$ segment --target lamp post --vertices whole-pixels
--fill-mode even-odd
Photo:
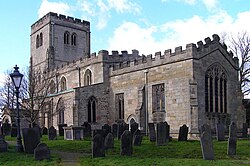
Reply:
[[[23,76],[24,75],[20,73],[18,69],[20,68],[18,66],[17,68],[17,64],[14,68],[14,72],[10,74],[10,76],[15,87],[16,98],[16,102],[17,118],[17,146],[16,148],[17,152],[23,152],[23,148],[21,135],[20,130],[20,123],[19,106],[19,101],[18,103],[19,97],[19,90]]]

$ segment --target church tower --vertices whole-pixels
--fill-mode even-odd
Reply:
[[[50,70],[58,66],[78,60],[81,58],[89,57],[90,53],[90,22],[71,17],[63,15],[59,15],[55,13],[50,12],[36,22],[31,26],[31,33],[30,37],[31,43],[31,60],[30,62],[33,69],[41,71]]]

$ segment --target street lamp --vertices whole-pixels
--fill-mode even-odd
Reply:
[[[13,73],[10,74],[10,76],[15,87],[16,99],[17,118],[17,146],[16,148],[17,152],[23,152],[23,148],[21,135],[20,130],[20,123],[19,106],[19,101],[18,103],[19,97],[19,90],[23,76],[24,75],[20,73],[18,69],[20,68],[18,66],[17,68],[17,64],[14,68],[15,69]]]

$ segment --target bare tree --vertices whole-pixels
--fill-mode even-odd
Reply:
[[[223,43],[226,39],[229,41],[228,47],[229,45],[229,48],[233,53],[239,60],[239,79],[241,87],[241,90],[244,96],[249,94],[250,92],[250,37],[248,33],[246,32],[241,32],[234,36],[231,34],[230,36],[225,33],[222,33],[222,39]]]

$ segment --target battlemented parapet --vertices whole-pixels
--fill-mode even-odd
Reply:
[[[145,55],[139,56],[131,61],[131,60],[121,62],[121,63],[113,65],[110,69],[110,75],[117,75],[133,71],[140,70],[153,67],[160,65],[168,64],[191,59],[195,59],[198,60],[203,58],[207,56],[212,52],[219,50],[231,65],[236,69],[238,68],[238,58],[234,57],[233,58],[233,53],[231,51],[227,52],[227,47],[224,43],[220,43],[220,39],[218,35],[214,33],[212,41],[209,37],[205,38],[205,44],[201,41],[197,42],[197,45],[193,43],[188,44],[186,45],[186,49],[182,50],[182,46],[176,47],[174,52],[170,49],[165,50],[163,55],[161,52],[156,52],[154,56],[150,55],[146,56]]]

